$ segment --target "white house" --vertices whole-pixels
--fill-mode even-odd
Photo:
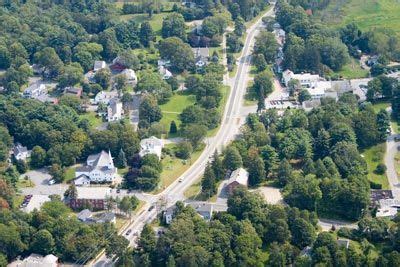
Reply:
[[[209,54],[209,48],[207,47],[200,47],[196,48],[192,48],[193,53],[195,58],[195,63],[196,67],[201,68],[205,66],[208,62]]]
[[[123,111],[123,107],[122,102],[120,102],[118,98],[114,98],[110,100],[109,105],[107,108],[107,121],[110,122],[117,121],[122,119]]]
[[[302,87],[309,88],[315,86],[316,83],[321,80],[321,76],[308,73],[300,74],[295,74],[290,70],[285,70],[282,74],[282,81],[285,85],[287,87],[289,83],[292,79],[295,79],[299,81]]]
[[[138,82],[137,76],[134,70],[130,69],[126,69],[122,71],[121,74],[125,76],[128,84],[133,85],[131,86],[135,86],[137,84],[137,80]]]
[[[164,66],[160,66],[159,68],[159,72],[162,77],[162,79],[166,80],[171,78],[173,76],[171,72],[166,68]]]
[[[171,64],[170,60],[167,60],[161,59],[157,61],[157,66],[160,67],[170,67],[171,65]]]
[[[74,184],[77,186],[89,186],[90,184],[90,178],[87,176],[83,174],[81,175],[76,178],[75,177]]]
[[[15,159],[19,161],[19,160],[24,161],[25,161],[30,157],[31,153],[31,151],[26,148],[28,147],[23,146],[19,143],[16,143],[13,148],[13,154]]]
[[[94,64],[93,71],[95,72],[102,69],[106,68],[107,65],[105,61],[95,61]]]
[[[38,82],[31,85],[27,88],[24,90],[23,95],[24,97],[31,98],[36,98],[43,94],[45,94],[47,93],[45,85],[39,82]]]
[[[55,267],[59,266],[58,261],[58,257],[57,257],[52,254],[51,254],[44,256],[37,254],[32,253],[29,257],[25,258],[23,261],[19,260],[16,261],[10,264],[10,266],[25,267],[40,267],[44,266],[49,267]]]
[[[176,205],[172,206],[166,209],[163,214],[164,220],[167,225],[169,225],[172,221],[174,217],[175,209],[176,207],[174,206]]]
[[[325,97],[326,97],[327,90],[328,91],[332,89],[332,85],[330,81],[319,81],[315,83],[314,84],[314,85],[310,87],[307,87],[306,89],[310,94],[313,100],[314,99],[319,99]]]
[[[162,140],[159,139],[153,136],[152,137],[145,139],[141,140],[140,145],[140,150],[139,154],[142,158],[144,155],[151,154],[156,154],[160,160],[161,158],[163,144]]]
[[[117,168],[114,166],[113,159],[110,152],[108,153],[103,151],[98,154],[90,155],[87,159],[86,166],[76,168],[75,175],[76,178],[82,179],[81,175],[85,175],[89,179],[91,183],[96,182],[96,183],[103,182],[114,182],[117,174]]]
[[[118,91],[116,90],[112,90],[114,91],[100,91],[95,97],[92,102],[94,103],[92,104],[98,104],[102,103],[103,104],[108,105],[111,99],[118,97]]]

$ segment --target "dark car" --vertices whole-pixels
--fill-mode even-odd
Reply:
[[[119,193],[120,193],[120,189],[117,189],[116,192]]]
[[[154,208],[154,206],[150,206],[148,210],[149,212],[153,210]]]
[[[126,232],[125,236],[126,234],[127,236],[131,234],[130,233],[133,231],[130,229]]]

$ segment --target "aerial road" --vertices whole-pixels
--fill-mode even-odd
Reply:
[[[156,200],[164,200],[167,207],[173,205],[176,201],[185,199],[184,192],[199,179],[215,150],[220,150],[232,140],[239,132],[240,127],[249,112],[254,112],[257,110],[247,108],[243,111],[243,99],[246,92],[247,83],[250,79],[251,56],[255,38],[262,27],[262,18],[259,18],[253,25],[248,28],[246,38],[242,52],[238,59],[236,75],[231,80],[227,74],[224,78],[224,83],[231,88],[221,121],[221,125],[219,130],[215,136],[207,139],[206,146],[200,157],[195,161],[191,167],[162,192],[156,196]],[[137,240],[137,236],[145,224],[150,222],[156,218],[157,214],[157,209],[153,206],[157,203],[147,203],[135,218],[133,222],[122,233],[130,242],[131,247],[135,245]],[[104,253],[93,261],[90,265],[99,266],[112,266],[112,261],[106,258]],[[273,5],[270,10],[265,13],[264,16],[274,16]],[[126,235],[127,231],[130,234]]]

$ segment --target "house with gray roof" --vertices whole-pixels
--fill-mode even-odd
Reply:
[[[107,120],[108,122],[112,122],[117,121],[122,119],[123,111],[123,105],[121,101],[120,102],[118,98],[115,98],[111,99],[107,108]]]
[[[12,150],[15,159],[19,161],[19,160],[24,161],[25,161],[30,157],[31,153],[31,152],[27,147],[23,146],[19,143],[16,143],[13,148],[13,152]]]
[[[200,47],[196,48],[192,48],[193,54],[194,54],[195,62],[196,67],[201,68],[205,66],[208,62],[209,56],[209,48],[207,47]]]
[[[117,168],[114,166],[113,159],[110,152],[103,151],[97,154],[91,155],[87,158],[86,165],[81,167],[76,168],[75,177],[81,179],[82,179],[82,175],[86,176],[90,181],[92,183],[111,183],[115,181],[117,173]],[[77,178],[74,182],[77,182]]]
[[[195,210],[204,220],[209,221],[211,220],[213,213],[213,205],[212,203],[202,202],[190,202],[185,204],[187,205],[185,206],[190,206],[195,209]]]

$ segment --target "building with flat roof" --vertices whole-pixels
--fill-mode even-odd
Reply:
[[[285,70],[282,74],[282,81],[286,87],[288,86],[290,81],[294,79],[299,81],[302,87],[307,88],[315,87],[316,83],[322,79],[319,75],[316,75],[308,73],[296,74],[294,73],[290,70]]]

